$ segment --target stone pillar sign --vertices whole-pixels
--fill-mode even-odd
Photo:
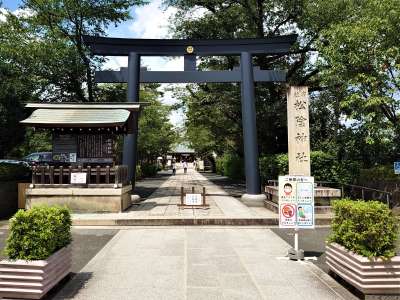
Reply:
[[[288,146],[289,168],[289,174],[294,175],[311,176],[310,157],[310,143],[309,120],[309,107],[308,86],[292,86],[288,88],[287,97],[287,108],[288,130]]]

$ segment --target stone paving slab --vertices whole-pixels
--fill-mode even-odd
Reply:
[[[283,258],[290,246],[269,229],[264,228],[210,227],[171,227],[162,227],[133,228],[119,231],[107,245],[56,295],[55,299],[142,299],[146,300],[157,299],[272,299],[308,300],[319,299],[354,299],[351,294],[311,263],[290,261]]]

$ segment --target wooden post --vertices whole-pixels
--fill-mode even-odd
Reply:
[[[195,192],[195,188],[193,186],[192,188],[192,194],[196,193]]]
[[[119,176],[120,178],[119,173],[119,168],[117,165],[115,168],[115,184],[118,188],[118,185],[120,180]]]
[[[100,166],[97,166],[96,169],[96,184],[100,184]]]
[[[362,200],[364,200],[364,189],[363,188],[361,189],[362,195]]]
[[[41,166],[41,180],[40,178],[41,182],[39,183],[44,184],[45,184],[45,167],[43,166]]]
[[[206,204],[206,189],[207,188],[203,187],[203,190],[202,197],[203,195],[202,200],[202,205],[205,206]]]
[[[106,168],[106,184],[109,184],[110,182],[110,166],[107,165]]]
[[[91,182],[91,166],[87,166],[87,184],[90,184]]]
[[[70,185],[71,181],[72,167],[73,166],[69,166],[68,169],[69,169],[69,173],[68,178],[69,178],[68,182]]]
[[[181,187],[181,205],[184,205],[184,189],[185,188]]]
[[[63,184],[63,166],[60,166],[59,171],[59,184]]]
[[[37,167],[35,166],[33,166],[32,171],[32,185],[34,186],[36,183],[36,175]]]
[[[50,184],[54,184],[54,166],[50,166]]]

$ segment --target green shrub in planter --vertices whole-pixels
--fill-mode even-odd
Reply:
[[[399,227],[396,219],[389,208],[384,204],[378,201],[355,201],[348,199],[341,199],[333,202],[334,217],[332,221],[332,232],[327,241],[337,243],[358,254],[367,257],[380,257],[389,258],[395,255],[396,240]]]
[[[71,234],[71,219],[70,212],[67,208],[54,206],[38,206],[26,211],[20,209],[10,220],[10,232],[6,243],[5,252],[9,259],[40,260],[45,259],[57,251],[70,243],[72,239]]]

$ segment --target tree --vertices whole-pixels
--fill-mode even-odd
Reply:
[[[139,5],[146,2],[138,0],[114,0],[94,1],[56,0],[52,1],[36,0],[27,0],[22,3],[26,13],[18,16],[9,12],[5,13],[1,12],[6,19],[0,22],[0,131],[1,138],[0,151],[0,157],[5,156],[23,140],[25,131],[19,123],[26,115],[22,108],[22,102],[53,101],[95,101],[94,94],[95,88],[92,78],[94,69],[102,61],[92,57],[82,42],[83,35],[88,34],[98,35],[103,34],[108,25],[112,23],[116,24],[129,18],[128,8],[132,5]],[[24,152],[16,149],[13,154]],[[35,138],[28,134],[25,139]],[[14,132],[8,129],[14,127]],[[105,98],[101,94],[98,98]]]
[[[399,123],[398,119],[399,101],[399,13],[397,0],[369,0],[365,1],[349,0],[307,0],[297,1],[253,0],[211,1],[189,0],[166,0],[165,4],[176,7],[178,11],[173,17],[171,31],[176,37],[193,38],[260,38],[296,32],[299,36],[289,55],[256,56],[253,61],[263,69],[287,69],[287,80],[290,85],[308,85],[311,93],[311,106],[310,117],[312,149],[325,151],[333,154],[340,160],[351,158],[362,160],[366,167],[375,163],[384,163],[394,157],[393,141],[399,141]],[[234,151],[241,156],[241,130],[240,91],[236,84],[218,85],[209,84],[194,88],[190,86],[184,96],[178,94],[186,107],[188,116],[187,125],[188,131],[203,133],[202,137],[209,136],[213,139],[208,145],[215,151]],[[256,87],[256,102],[259,151],[262,154],[287,152],[286,104],[285,85],[258,83]],[[238,57],[206,57],[201,59],[199,68],[204,70],[231,69],[239,65]],[[374,155],[362,153],[362,146]],[[397,154],[400,148],[400,143],[396,142]]]
[[[289,0],[281,1],[274,0],[246,1],[241,0],[225,1],[220,0],[214,1],[171,0],[164,3],[179,9],[173,18],[171,30],[176,37],[197,39],[202,38],[220,39],[225,38],[261,38],[296,32],[296,25],[303,12],[303,1],[293,1]],[[240,88],[239,84],[208,84],[195,87],[189,86],[187,90],[186,96],[179,95],[187,109],[187,127],[196,132],[195,127],[199,127],[198,132],[207,129],[207,134],[211,136],[215,142],[213,150],[217,152],[232,151],[236,152],[239,156],[243,156],[241,117]],[[260,153],[273,153],[286,152],[287,148],[286,119],[286,106],[285,85],[271,83],[257,83],[256,90],[257,124]],[[301,36],[299,43],[294,46],[291,57],[283,55],[255,56],[254,63],[264,69],[288,69],[288,80],[293,84],[307,84],[311,86],[311,90],[318,89],[318,82],[315,78],[319,71],[309,62],[310,52],[317,36],[316,32]],[[199,68],[203,70],[231,70],[239,65],[239,57],[201,57]],[[196,14],[196,10],[202,10],[202,15]]]
[[[156,90],[158,85],[146,85],[144,89],[141,90],[140,95],[140,101],[149,103],[144,108],[139,119],[138,148],[138,157],[140,161],[153,163],[159,155],[160,156],[166,155],[177,138],[177,134],[169,120],[170,107],[161,103],[158,99],[163,94]]]
[[[139,117],[138,136],[138,159],[141,163],[152,163],[156,160],[158,156],[162,156],[167,154],[171,147],[178,139],[178,135],[169,120],[169,115],[171,107],[162,103],[159,99],[164,94],[158,90],[159,84],[147,84],[141,86],[139,97],[140,102],[146,103]],[[122,102],[126,100],[127,84],[100,84],[97,88],[98,95],[102,95],[97,100],[105,102]],[[120,141],[120,150],[122,153],[122,138]]]
[[[31,10],[32,14],[27,21],[36,29],[38,34],[41,38],[45,38],[50,45],[54,43],[60,47],[60,41],[64,47],[64,51],[71,52],[68,57],[70,61],[66,66],[69,70],[66,75],[73,85],[72,90],[78,101],[94,101],[93,86],[93,72],[96,61],[90,55],[83,42],[83,35],[104,35],[107,27],[112,23],[117,24],[130,18],[128,9],[134,5],[141,5],[147,2],[140,0],[105,0],[101,1],[91,0],[24,0],[23,8]],[[87,98],[84,92],[83,83],[85,83],[87,88]]]
[[[309,14],[315,18],[324,16],[321,12],[329,12],[340,11],[340,17],[331,21],[330,26],[321,30],[320,38],[317,45],[320,52],[319,64],[322,74],[323,83],[330,89],[341,88],[345,93],[340,104],[342,113],[358,128],[363,127],[363,131],[367,133],[364,141],[368,144],[381,144],[383,138],[392,132],[392,138],[396,147],[396,155],[400,154],[400,130],[399,113],[400,103],[399,99],[400,87],[400,38],[398,34],[400,27],[400,17],[399,2],[394,0],[338,1],[311,1],[308,5]]]

